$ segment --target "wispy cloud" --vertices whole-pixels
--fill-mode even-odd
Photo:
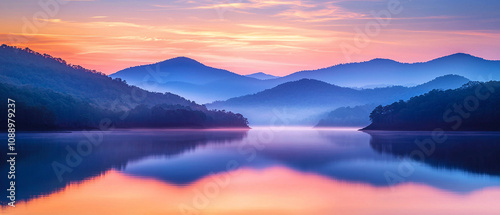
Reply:
[[[262,8],[266,8],[280,6],[286,6],[309,7],[316,7],[312,4],[308,4],[301,1],[297,1],[275,0],[250,0],[248,1],[233,1],[235,2],[219,1],[222,3],[213,2],[199,6],[193,7],[196,9],[205,9],[226,8],[249,9]]]
[[[65,22],[60,19],[45,19],[37,18],[38,21],[46,22],[55,23],[60,23]]]
[[[28,39],[26,46],[64,58],[72,63],[79,64],[108,73],[140,63],[150,63],[181,55],[190,56],[216,67],[220,67],[241,73],[251,73],[257,67],[261,71],[282,75],[304,69],[312,69],[345,62],[339,46],[342,42],[352,43],[357,34],[356,28],[363,28],[365,24],[376,20],[372,13],[387,9],[387,0],[289,0],[176,0],[168,1],[148,0],[138,1],[126,0],[112,3],[113,10],[109,10],[110,2],[102,0],[79,0],[64,5],[64,12],[47,19],[40,18],[36,21],[50,23],[39,28],[37,32],[24,32],[22,20],[15,17],[30,17],[34,15],[18,8],[39,8],[37,1],[8,1],[13,10],[6,10],[0,16],[5,21],[0,28],[0,39],[5,43],[16,44],[16,38],[24,37]],[[419,61],[460,51],[491,59],[498,56],[500,28],[497,24],[500,20],[498,13],[500,2],[465,0],[421,0],[417,1],[402,1],[404,12],[389,18],[392,22],[375,37],[371,38],[371,45],[362,50],[353,60],[360,61],[378,57],[392,58],[401,61]],[[97,11],[95,15],[80,11]],[[220,18],[220,12],[225,12],[224,19]],[[1,1],[0,6],[6,6]]]

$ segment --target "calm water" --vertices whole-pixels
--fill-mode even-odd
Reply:
[[[82,132],[64,133],[30,133],[18,134],[17,189],[17,208],[0,208],[2,214],[207,214],[453,214],[500,214],[500,133],[476,132],[451,132],[445,134],[446,140],[440,143],[417,145],[416,141],[432,141],[430,132],[374,132],[368,133],[346,129],[331,129],[317,130],[301,128],[273,129],[265,128],[246,130],[125,130],[90,134],[96,145],[84,144],[89,135]],[[1,161],[0,172],[6,175],[8,166]],[[2,179],[1,188],[5,191],[6,181]],[[6,151],[2,146],[0,152],[5,155]],[[4,206],[6,199],[2,197],[1,201]]]

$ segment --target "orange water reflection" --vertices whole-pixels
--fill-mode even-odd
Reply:
[[[45,197],[18,204],[16,208],[3,208],[2,214],[76,215],[86,214],[181,214],[181,207],[194,214],[288,214],[500,214],[500,207],[496,206],[500,197],[500,188],[491,188],[467,194],[454,194],[423,185],[411,184],[401,185],[391,188],[337,181],[311,174],[306,174],[283,168],[276,167],[263,170],[240,169],[231,173],[220,174],[207,177],[187,187],[181,187],[156,180],[132,177],[117,171],[109,171],[104,175],[77,185],[70,185],[62,191]]]

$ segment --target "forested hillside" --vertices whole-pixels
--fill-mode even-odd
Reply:
[[[401,101],[385,106],[377,106],[370,115],[372,123],[363,130],[432,130],[436,129],[449,130],[474,131],[478,130],[485,131],[496,131],[500,130],[500,112],[497,111],[500,106],[500,82],[494,81],[484,83],[480,82],[470,82],[459,89],[442,91],[443,90],[434,90],[423,95],[414,97],[407,101]]]
[[[101,119],[111,119],[116,127],[208,127],[247,127],[246,119],[242,115],[223,111],[212,111],[203,106],[171,93],[153,93],[127,84],[119,79],[113,79],[101,73],[78,66],[67,64],[64,60],[35,52],[27,48],[24,49],[4,45],[0,47],[0,97],[4,102],[9,98],[16,100],[16,125],[18,130],[40,130],[97,128]],[[0,111],[6,112],[6,106],[2,105]]]

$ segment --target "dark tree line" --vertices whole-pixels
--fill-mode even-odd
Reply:
[[[118,127],[135,128],[139,127],[158,128],[181,127],[199,128],[214,127],[247,127],[248,121],[240,114],[235,114],[231,112],[219,111],[216,110],[208,111],[193,110],[189,107],[177,105],[170,105],[162,104],[151,107],[144,105],[138,106],[126,113],[127,117],[126,120],[118,120],[116,124]]]
[[[16,123],[16,130],[44,130],[67,129],[84,129],[97,128],[102,119],[109,119],[113,122],[113,126],[117,128],[199,128],[222,127],[248,127],[247,119],[240,114],[235,114],[231,112],[201,109],[195,111],[189,106],[161,104],[150,107],[143,104],[127,111],[115,111],[104,109],[83,101],[76,99],[70,95],[66,95],[45,89],[32,87],[18,87],[6,84],[0,84],[0,97],[5,104],[0,106],[0,113],[4,113],[7,117],[7,99],[10,98],[16,101],[15,105],[16,109],[15,117]],[[7,123],[0,124],[3,131],[7,129]]]
[[[470,82],[460,88],[453,90],[433,90],[423,95],[414,97],[407,101],[399,101],[386,106],[378,106],[371,112],[370,117],[372,124],[365,128],[365,130],[432,130],[436,129],[451,130],[473,130],[496,131],[500,130],[500,82],[494,81],[484,83],[478,82]]]

